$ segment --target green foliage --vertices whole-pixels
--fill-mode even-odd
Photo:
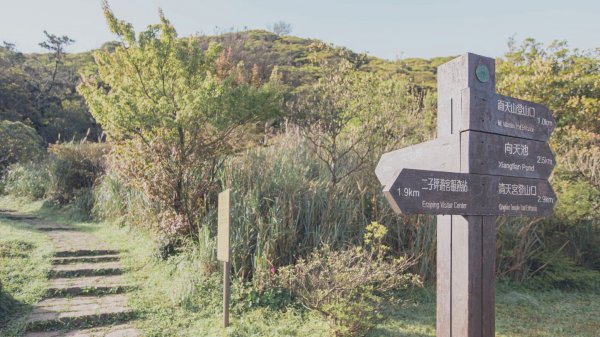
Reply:
[[[93,143],[85,142],[73,142],[51,145],[49,150],[51,157],[49,161],[50,179],[50,189],[48,195],[50,199],[64,205],[74,201],[84,207],[83,211],[89,214],[91,211],[92,204],[90,200],[92,187],[96,181],[104,172],[104,159],[110,148],[108,144],[104,143]]]
[[[275,287],[267,287],[263,289],[257,289],[251,282],[236,282],[232,285],[235,290],[233,292],[234,295],[231,300],[234,312],[239,314],[252,309],[263,307],[276,311],[286,310],[295,305],[295,303],[292,295],[289,290]]]
[[[0,47],[0,120],[18,121],[33,127],[46,143],[52,143],[59,139],[83,139],[87,135],[94,138],[99,134],[99,130],[84,105],[81,97],[76,93],[75,88],[79,79],[77,73],[91,63],[90,53],[84,53],[77,55],[70,55],[65,52],[65,48],[72,41],[66,36],[61,37],[45,32],[46,40],[40,44],[49,53],[35,54],[24,54],[15,50],[14,45],[6,44]]]
[[[596,270],[591,270],[577,265],[567,256],[561,253],[554,254],[548,252],[537,257],[531,262],[535,265],[545,265],[543,272],[531,278],[526,284],[537,289],[557,289],[574,291],[595,291],[600,289],[600,271]]]
[[[318,158],[325,164],[328,169],[332,187],[348,176],[365,168],[369,162],[376,161],[383,150],[395,148],[406,137],[414,137],[416,130],[421,130],[430,125],[433,118],[432,110],[425,106],[421,96],[411,94],[413,87],[405,78],[378,76],[372,73],[356,71],[352,62],[343,60],[336,64],[326,64],[322,66],[322,77],[310,87],[297,94],[296,100],[290,104],[295,123],[299,125],[303,134],[309,141]]]
[[[17,162],[26,162],[39,160],[45,152],[43,139],[36,133],[35,129],[20,122],[13,122],[6,120],[0,120],[0,177],[8,166]]]
[[[95,58],[98,69],[97,76],[87,77],[78,89],[85,99],[92,113],[115,144],[115,152],[111,166],[130,186],[141,190],[150,201],[158,205],[160,222],[159,229],[168,234],[192,234],[194,228],[198,227],[203,213],[206,194],[215,188],[215,171],[221,157],[245,145],[257,124],[279,112],[280,92],[272,85],[262,85],[246,73],[243,68],[232,63],[228,53],[213,43],[205,50],[192,39],[179,39],[173,26],[161,13],[159,23],[136,35],[131,25],[116,18],[105,2],[104,12],[109,28],[123,42],[113,51],[96,52]]]
[[[598,169],[600,165],[600,119],[597,112],[600,108],[600,88],[597,84],[600,79],[600,54],[597,50],[585,52],[569,49],[565,41],[557,41],[546,47],[532,39],[527,39],[519,45],[511,40],[509,52],[497,64],[498,91],[504,94],[545,104],[549,107],[557,121],[557,126],[549,142],[556,155],[556,165],[551,181],[556,192],[558,200],[553,219],[540,222],[534,220],[535,226],[526,225],[519,230],[520,240],[512,243],[521,253],[511,255],[510,251],[503,252],[510,259],[515,258],[522,261],[513,266],[513,273],[527,275],[543,271],[533,262],[546,252],[551,252],[561,249],[574,261],[591,266],[595,264],[593,256],[599,256],[591,250],[592,254],[582,254],[581,248],[593,246],[594,236],[576,235],[585,231],[595,233],[600,227],[600,177]]]
[[[35,163],[15,164],[11,166],[3,178],[2,184],[4,185],[4,193],[17,197],[24,197],[33,200],[45,198],[50,188],[50,172],[49,172],[45,162],[42,163]]]
[[[84,141],[50,145],[50,155],[35,163],[14,164],[9,168],[2,181],[4,193],[19,197],[25,197],[33,200],[46,198],[55,203],[73,208],[79,212],[80,217],[87,218],[91,217],[94,201],[93,187],[96,181],[104,172],[104,158],[110,147],[105,143],[90,143]]]
[[[92,212],[95,217],[99,219],[112,221],[122,225],[126,224],[136,226],[143,228],[153,228],[153,224],[157,223],[158,221],[155,215],[158,211],[156,210],[154,205],[150,203],[141,191],[132,188],[128,188],[124,182],[117,177],[115,173],[108,171],[98,180],[94,190],[94,204]]]
[[[600,74],[600,52],[596,51],[582,52],[578,50],[569,49],[565,41],[556,41],[547,47],[532,39],[526,39],[519,46],[515,41],[511,41],[509,51],[498,63],[497,70],[499,80],[497,84],[499,92],[538,102],[542,102],[549,107],[557,121],[558,128],[570,126],[581,130],[592,131],[596,133],[600,132],[600,119],[597,112],[600,107],[600,88],[597,84]]]
[[[44,297],[47,285],[47,273],[50,268],[51,245],[45,235],[32,229],[29,225],[14,221],[9,221],[0,217],[0,332],[1,336],[21,336],[25,329],[27,315],[33,305]]]
[[[250,280],[255,273],[264,273],[272,268],[294,263],[298,257],[305,256],[325,243],[336,249],[352,242],[356,244],[362,242],[363,224],[375,220],[385,224],[390,228],[390,235],[386,239],[393,251],[423,256],[422,263],[413,268],[423,271],[423,275],[433,272],[435,227],[432,221],[419,217],[397,217],[389,208],[374,175],[354,174],[339,184],[333,197],[328,198],[329,188],[329,177],[327,169],[310,149],[309,143],[297,134],[291,132],[273,140],[273,146],[252,149],[238,156],[230,158],[225,162],[222,174],[223,186],[233,190],[232,229],[232,262],[234,273],[243,278]],[[206,221],[211,231],[203,231],[200,240],[206,249],[214,249],[213,245],[204,242],[214,242],[216,233],[216,212],[208,214]],[[206,253],[208,259],[212,254]]]
[[[381,250],[384,231],[380,230],[379,225],[371,225],[366,235],[371,238],[379,237],[365,248],[354,247],[347,250],[333,251],[327,246],[313,252],[306,260],[300,259],[296,264],[281,268],[275,278],[275,284],[289,290],[305,307],[317,311],[330,321],[336,336],[363,336],[380,322],[383,317],[381,313],[385,296],[393,289],[401,289],[421,284],[418,276],[406,272],[412,262],[404,258],[390,258],[384,255]]]

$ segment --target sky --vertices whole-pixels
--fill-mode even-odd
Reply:
[[[162,8],[166,16],[174,25],[181,37],[197,33],[210,35],[228,30],[265,29],[274,22],[283,21],[292,25],[291,35],[322,40],[329,43],[390,60],[413,57],[427,58],[454,55],[470,52],[497,58],[507,51],[507,41],[511,37],[521,40],[530,37],[547,44],[555,40],[567,40],[570,47],[582,49],[600,48],[600,0],[504,0],[498,1],[476,0],[345,0],[295,0],[108,0],[117,17],[133,24],[137,32],[158,21],[158,8]],[[0,0],[0,41],[15,43],[18,50],[25,52],[42,52],[38,45],[44,38],[43,31],[58,35],[67,35],[76,41],[66,50],[73,52],[91,50],[116,37],[109,31],[102,14],[100,0]]]

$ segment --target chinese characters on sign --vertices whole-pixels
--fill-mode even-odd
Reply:
[[[422,180],[427,182],[423,189],[431,191],[441,191],[460,192],[464,192],[464,193],[468,192],[468,184],[466,180],[450,179],[428,178]]]

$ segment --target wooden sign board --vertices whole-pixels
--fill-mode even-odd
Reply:
[[[551,215],[556,199],[555,195],[549,183],[544,180],[526,178],[432,171],[408,169],[403,169],[393,185],[384,189],[385,195],[395,211],[410,214],[473,215],[547,216]]]
[[[403,168],[422,169],[451,172],[465,172],[481,174],[501,175],[532,178],[545,179],[549,177],[555,165],[555,158],[548,144],[545,142],[473,131],[466,131],[459,134],[442,137],[437,139],[383,154],[377,166],[375,172],[383,187],[388,186],[395,182],[397,176]]]
[[[461,152],[465,155],[461,158],[464,162],[462,171],[470,173],[546,179],[550,176],[555,164],[555,159],[549,145],[545,142],[486,133],[471,131],[461,132]]]
[[[377,165],[375,172],[383,187],[394,183],[398,175],[403,168],[422,169],[441,171],[460,172],[460,135],[455,135],[436,139],[383,154]]]
[[[230,208],[230,190],[228,189],[223,192],[219,194],[218,201],[218,222],[217,245],[217,260],[224,262],[230,262],[230,225],[231,221]]]
[[[490,92],[483,91],[470,88],[467,88],[462,90],[462,122],[461,131],[468,130],[474,130],[500,134],[517,137],[543,141],[547,141],[556,125],[555,120],[547,107],[541,104],[535,103]]]

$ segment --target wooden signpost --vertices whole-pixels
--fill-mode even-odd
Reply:
[[[437,214],[437,319],[436,328],[438,337],[486,337],[495,335],[495,294],[496,216],[550,216],[556,201],[556,196],[547,180],[555,164],[554,156],[546,142],[555,126],[555,121],[546,107],[540,104],[495,94],[495,59],[468,53],[438,67],[438,139],[384,154],[375,171],[384,189],[384,193],[394,211],[404,213]]]
[[[229,327],[229,310],[230,288],[230,226],[231,222],[230,209],[230,190],[228,189],[218,195],[218,223],[217,246],[217,260],[224,262],[224,276],[223,280],[224,284],[223,299],[223,323],[224,327]]]

